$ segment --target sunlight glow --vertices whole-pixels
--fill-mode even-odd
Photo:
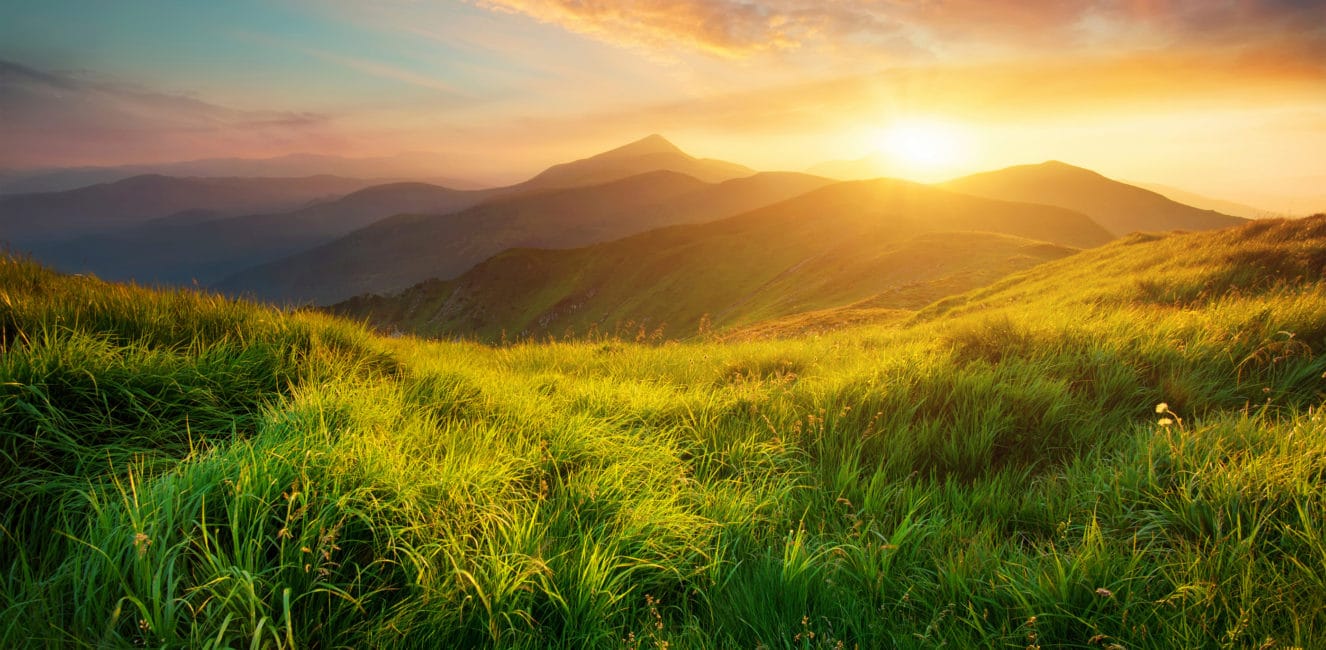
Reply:
[[[950,123],[928,119],[915,119],[896,122],[880,132],[876,142],[879,151],[901,166],[918,171],[940,171],[950,169],[962,163],[970,154],[968,142],[962,128]]]

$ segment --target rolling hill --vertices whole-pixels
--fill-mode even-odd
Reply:
[[[1058,206],[1086,214],[1117,237],[1136,231],[1201,230],[1217,229],[1244,223],[1243,219],[1178,203],[1155,192],[1112,180],[1092,171],[1055,161],[1019,166],[964,177],[936,185],[948,190],[1002,200],[1029,202]]]
[[[0,196],[0,240],[21,246],[35,242],[59,240],[129,228],[178,213],[202,211],[209,217],[293,210],[313,202],[331,199],[372,185],[369,181],[331,176],[315,176],[298,178],[180,178],[156,175],[145,175],[68,191]]]
[[[667,225],[716,219],[794,196],[826,184],[826,180],[805,175],[784,173],[760,174],[712,185],[673,171],[655,171],[599,185],[559,190],[528,190],[492,200],[454,214],[400,215],[377,222],[328,244],[285,259],[236,274],[216,284],[220,290],[272,300],[328,304],[357,294],[396,291],[429,278],[454,276],[503,249],[519,246],[568,247],[608,240]]]
[[[705,320],[719,328],[847,304],[883,294],[896,297],[883,306],[916,308],[939,297],[923,285],[956,292],[989,282],[1006,273],[1070,254],[1075,248],[1103,244],[1111,236],[1084,215],[1059,208],[982,199],[900,181],[883,179],[830,185],[783,202],[720,221],[655,230],[621,240],[572,250],[510,250],[482,263],[451,282],[429,281],[391,297],[361,297],[335,306],[335,312],[369,319],[382,327],[432,335],[519,336],[610,331],[629,323],[653,330],[664,324],[675,337],[693,335]]]

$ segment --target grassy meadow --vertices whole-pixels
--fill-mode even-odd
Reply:
[[[614,339],[492,345],[379,337],[358,324],[312,312],[284,312],[188,291],[158,291],[58,275],[21,260],[0,262],[0,647],[809,648],[1312,648],[1326,643],[1326,289],[1326,217],[1209,233],[1137,236],[1049,263],[889,323],[739,342],[710,339],[647,345]]]

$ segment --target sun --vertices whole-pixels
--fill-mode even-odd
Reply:
[[[951,123],[929,119],[910,119],[895,122],[879,132],[876,144],[879,151],[901,167],[920,173],[941,171],[955,167],[965,158],[967,151],[963,129]]]

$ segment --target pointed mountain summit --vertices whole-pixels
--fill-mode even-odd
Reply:
[[[1040,164],[1016,166],[994,171],[972,175],[935,185],[948,190],[995,199],[1042,204],[1066,208],[1086,214],[1117,237],[1135,231],[1210,230],[1241,224],[1246,220],[1210,210],[1203,210],[1174,201],[1158,193],[1111,179],[1093,171],[1058,161],[1048,161]]]
[[[705,182],[714,183],[754,175],[756,171],[741,165],[713,159],[698,159],[684,152],[661,135],[654,134],[628,144],[587,158],[553,166],[521,185],[524,189],[551,189],[602,184],[653,171],[671,171],[681,173]]]
[[[685,152],[661,135],[657,134],[652,134],[641,139],[611,150],[602,153],[592,157],[592,159],[603,159],[629,157],[658,154],[676,154],[689,157]]]

